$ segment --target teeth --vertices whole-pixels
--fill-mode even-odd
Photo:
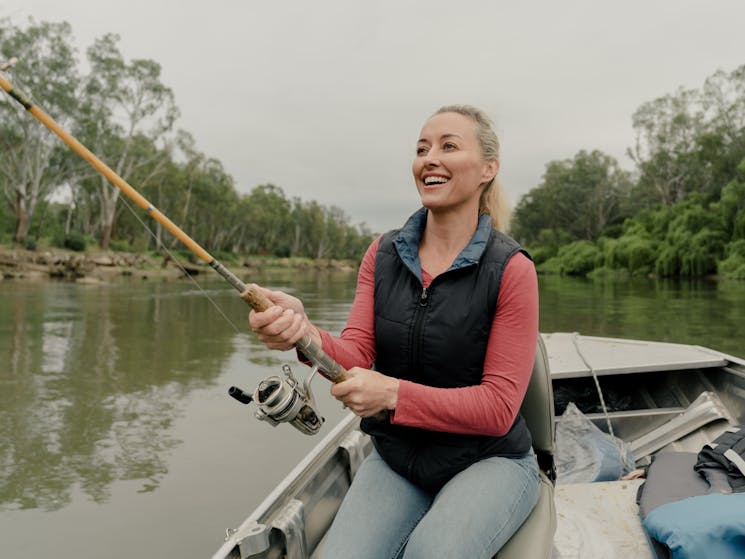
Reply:
[[[443,177],[431,176],[424,179],[424,183],[428,185],[433,184],[441,184],[447,182],[448,179],[447,179]]]

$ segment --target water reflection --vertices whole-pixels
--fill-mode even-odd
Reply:
[[[745,309],[745,283],[735,281],[636,279],[629,281],[598,281],[542,275],[539,279],[540,289],[540,329],[545,332],[562,331],[575,331],[589,335],[644,339],[701,345],[742,356],[743,346],[737,332],[741,331]]]
[[[271,488],[261,486],[269,469],[278,476],[318,441],[291,430],[275,430],[253,419],[250,408],[242,409],[225,395],[225,377],[251,391],[262,377],[276,373],[289,355],[262,349],[246,331],[247,308],[223,282],[202,280],[202,289],[222,308],[229,320],[217,313],[202,291],[188,282],[168,283],[137,282],[105,286],[85,286],[73,284],[0,282],[0,509],[59,510],[52,518],[73,520],[66,505],[82,493],[90,501],[112,507],[114,489],[151,493],[141,498],[161,497],[169,471],[185,466],[173,458],[177,451],[200,463],[211,460],[213,472],[200,466],[181,486],[175,481],[168,498],[173,504],[168,514],[182,515],[177,495],[192,491],[195,502],[206,503],[215,498],[215,508],[227,506],[215,495],[231,495],[237,483],[242,491],[237,507],[245,506],[247,486],[255,493],[255,505]],[[627,282],[599,282],[541,276],[541,331],[578,331],[584,334],[660,340],[704,345],[742,356],[740,331],[745,304],[745,282],[677,282],[646,280]],[[253,272],[241,275],[273,289],[284,289],[301,297],[311,318],[320,326],[338,333],[354,295],[354,275],[333,273]],[[321,408],[329,419],[326,430],[342,415],[322,381],[315,381],[314,390],[323,400]],[[223,453],[241,466],[232,478],[215,479]],[[149,542],[160,542],[164,527],[154,522]],[[184,547],[192,548],[201,539],[197,533]],[[226,524],[240,520],[239,515],[224,520]],[[189,445],[180,446],[180,438],[188,438]],[[131,481],[125,489],[117,481]],[[298,376],[306,373],[296,366]]]
[[[150,284],[134,286],[84,286],[73,284],[6,284],[0,292],[0,358],[5,365],[0,372],[0,506],[9,509],[58,509],[69,503],[75,487],[98,503],[109,497],[109,487],[114,480],[140,480],[140,491],[153,491],[167,472],[167,451],[180,442],[169,435],[169,428],[179,413],[179,403],[190,391],[213,380],[233,350],[235,334],[231,326],[200,297],[164,297],[184,288],[175,284]]]

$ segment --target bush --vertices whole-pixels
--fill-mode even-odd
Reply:
[[[109,243],[109,249],[116,252],[126,252],[130,251],[130,245],[128,241],[124,239],[111,239]]]
[[[560,248],[557,257],[560,261],[562,274],[573,275],[585,275],[595,268],[600,256],[600,251],[592,242],[584,240],[582,241],[576,241]]]
[[[552,257],[556,256],[557,251],[558,250],[554,247],[553,247],[543,245],[533,248],[526,249],[533,259],[536,266],[537,266],[547,261]]]
[[[692,277],[714,273],[717,269],[717,261],[721,256],[724,250],[724,244],[721,232],[704,227],[704,228],[694,234],[689,231],[677,231],[670,235],[662,244],[655,265],[657,273],[664,276],[672,276],[676,275]]]
[[[288,258],[291,254],[291,248],[286,245],[281,245],[274,249],[273,254],[276,257],[283,258]]]
[[[725,277],[735,279],[745,279],[745,239],[739,239],[730,243],[726,248],[727,257],[716,265],[719,274]]]
[[[557,257],[552,257],[547,260],[536,266],[537,272],[545,274],[562,274],[561,260]]]
[[[618,239],[616,247],[616,256],[621,268],[625,268],[633,275],[649,273],[653,269],[657,256],[656,243],[649,239],[633,234],[626,234]]]
[[[85,250],[87,242],[85,237],[81,233],[72,232],[64,238],[63,243],[63,247],[77,252],[81,252]]]
[[[28,236],[27,236],[23,243],[24,248],[27,250],[31,251],[35,251],[37,248],[37,241],[36,237],[30,235]]]

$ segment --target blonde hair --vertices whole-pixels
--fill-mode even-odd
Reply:
[[[445,113],[456,113],[469,118],[477,124],[477,138],[481,148],[484,159],[488,161],[493,160],[499,161],[500,144],[497,136],[493,129],[491,120],[482,110],[470,105],[446,105],[437,110],[434,115]],[[509,225],[510,215],[510,210],[499,181],[496,176],[485,185],[479,201],[479,215],[489,215],[495,228],[501,231],[506,231]]]

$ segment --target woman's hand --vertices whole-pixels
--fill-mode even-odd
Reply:
[[[397,378],[386,376],[376,371],[355,367],[348,370],[344,381],[331,386],[331,394],[357,415],[361,417],[369,417],[383,410],[392,410],[396,408],[399,383]]]
[[[297,341],[307,334],[311,336],[312,340],[320,346],[321,340],[318,330],[311,324],[304,311],[303,303],[297,298],[280,291],[273,291],[257,286],[258,289],[275,305],[262,312],[251,310],[249,314],[249,324],[252,330],[257,333],[260,341],[270,349],[285,350],[291,349]]]

